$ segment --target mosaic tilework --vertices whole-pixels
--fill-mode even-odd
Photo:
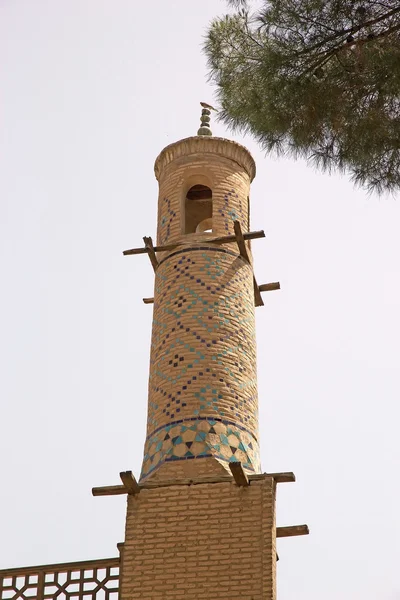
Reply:
[[[225,463],[240,461],[248,473],[259,472],[260,468],[259,462],[258,445],[257,441],[252,434],[243,428],[224,420],[208,418],[193,418],[174,422],[158,429],[149,437],[146,443],[146,452],[144,457],[141,478],[143,479],[152,473],[161,463],[171,461],[196,459],[208,457],[214,457],[219,461]]]
[[[241,460],[251,472],[258,469],[257,420],[257,395],[253,283],[252,268],[234,252],[218,247],[196,246],[173,252],[162,260],[156,273],[154,311],[149,388],[148,425],[143,472],[144,477],[163,462],[211,455],[222,461]],[[188,440],[195,443],[193,450],[186,447],[184,454],[180,433],[173,434],[174,442],[160,438],[160,431],[173,424],[186,423],[188,419],[194,422],[191,426],[203,428],[196,432],[205,439]],[[223,443],[215,438],[213,431],[204,431],[210,419],[236,429],[240,447]]]
[[[176,472],[198,471],[203,473],[206,464],[220,472],[222,462],[227,469],[228,460],[242,460],[250,472],[259,469],[257,458],[258,397],[257,392],[253,283],[252,268],[240,257],[235,243],[220,247],[207,245],[207,238],[233,233],[233,223],[238,218],[244,231],[249,231],[249,187],[255,173],[255,163],[244,147],[227,140],[195,136],[170,145],[162,151],[155,164],[155,174],[159,183],[157,245],[179,244],[175,250],[158,253],[159,266],[155,278],[154,303],[149,385],[147,436],[145,447],[144,476],[164,477],[161,465],[168,463],[165,472],[174,473],[174,461],[190,461],[176,466]],[[212,188],[213,216],[213,232],[182,235],[184,218],[184,192],[198,182]],[[227,444],[213,437],[210,420],[235,429],[242,447]],[[189,448],[179,432],[173,434],[174,442],[158,438],[167,427],[187,427],[187,422],[196,429],[184,435],[198,434],[201,439],[188,440]],[[215,457],[221,464],[210,465],[209,456]],[[189,458],[209,457],[197,463]]]
[[[248,228],[247,217],[247,210],[244,210],[242,198],[242,194],[236,193],[234,189],[232,189],[225,193],[224,193],[222,206],[218,208],[218,212],[223,219],[224,225],[224,233],[227,235],[231,234],[233,229],[233,223],[235,220],[239,220],[244,228],[246,232]]]

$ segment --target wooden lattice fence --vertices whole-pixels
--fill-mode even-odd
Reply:
[[[0,600],[118,600],[119,590],[120,562],[119,558],[113,558],[90,561],[0,570]]]

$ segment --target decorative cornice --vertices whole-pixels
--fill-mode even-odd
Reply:
[[[154,169],[158,181],[162,172],[168,164],[182,157],[187,157],[193,154],[214,154],[236,162],[245,169],[249,176],[251,182],[254,178],[256,173],[256,168],[254,160],[250,153],[245,147],[234,141],[216,137],[194,136],[180,140],[165,147],[156,159]]]

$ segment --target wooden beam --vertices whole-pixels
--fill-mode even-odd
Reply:
[[[283,472],[279,473],[269,473],[266,475],[272,476],[274,479],[276,483],[295,482],[296,480],[295,476],[293,472]]]
[[[304,535],[309,535],[309,529],[307,525],[296,525],[298,526],[276,527],[276,538],[284,537],[288,537]]]
[[[238,246],[239,252],[243,259],[251,266],[252,266],[245,242],[245,234],[242,232],[240,223],[237,219],[234,223],[234,227],[236,242]],[[253,278],[254,296],[255,306],[263,306],[264,304],[257,282],[253,274]]]
[[[260,231],[248,232],[243,234],[244,239],[247,241],[255,239],[265,238],[265,234],[263,230],[258,230]],[[219,244],[231,243],[236,241],[236,235],[228,235],[230,236],[225,236],[211,240],[214,243]],[[207,240],[207,244],[210,241],[210,240]]]
[[[228,243],[232,243],[236,241],[236,235],[230,235],[217,238],[205,240],[204,243],[210,243],[220,245]],[[154,247],[154,252],[162,252],[169,251],[173,250],[190,242],[190,238],[188,238],[187,241],[182,241],[178,243],[162,246],[158,246]],[[244,232],[243,236],[246,241],[254,239],[264,238],[265,234],[263,230],[251,232],[245,233]],[[144,254],[148,252],[147,247],[143,247],[139,248],[136,248],[123,251],[123,255],[129,255]]]
[[[249,257],[243,234],[241,228],[240,222],[236,219],[234,222],[234,229],[237,243],[240,254],[249,264],[251,264],[250,257]]]
[[[158,267],[158,262],[155,251],[152,241],[152,237],[145,237],[147,236],[143,237],[143,238],[145,245],[145,247],[152,265],[154,271],[156,271]]]
[[[129,495],[134,495],[139,493],[140,491],[140,487],[133,474],[132,471],[126,471],[124,472],[120,472],[120,477]]]
[[[260,306],[264,306],[264,304],[260,291],[259,287],[256,280],[254,276],[253,277],[254,295],[255,305],[256,307]]]
[[[249,480],[246,474],[243,469],[241,462],[232,462],[228,464],[235,481],[238,486],[243,487],[249,486]]]
[[[104,496],[117,495],[126,494],[127,490],[125,486],[123,485],[114,485],[112,486],[93,487],[92,490],[92,495],[95,496]]]
[[[280,290],[281,288],[280,289],[280,284],[279,282],[275,282],[273,283],[263,284],[259,286],[259,291],[262,292]]]
[[[139,247],[141,248],[136,248],[123,251],[123,255],[132,255],[145,254],[147,253],[147,249],[144,247]],[[161,247],[154,247],[155,252],[161,251],[160,248]]]
[[[225,236],[204,241],[204,243],[221,244],[236,242],[241,256],[250,264],[250,260],[246,246],[244,241],[266,237],[263,230],[253,232],[243,233],[239,221],[234,222],[235,235]],[[145,247],[123,251],[123,255],[133,255],[147,253],[151,261],[154,270],[155,272],[159,264],[156,255],[157,252],[171,251],[180,246],[184,246],[185,243],[174,244],[163,246],[153,246],[151,237],[144,237]],[[254,299],[256,307],[263,306],[264,303],[260,292],[268,289],[260,289],[253,274]],[[154,303],[154,298],[144,298],[143,301],[146,304]],[[264,287],[271,284],[264,284]]]
[[[206,483],[217,483],[230,482],[232,481],[231,476],[227,475],[225,476],[217,476],[194,478],[185,478],[145,482],[138,484],[139,488],[148,489],[177,485],[194,485]],[[246,475],[249,482],[263,480],[269,477],[273,477],[276,483],[291,482],[295,482],[295,475],[291,472],[280,472],[278,473],[266,473],[262,474]],[[92,492],[93,496],[103,496],[127,494],[128,491],[125,485],[112,485],[114,486],[93,487]],[[232,465],[239,463],[230,463]]]

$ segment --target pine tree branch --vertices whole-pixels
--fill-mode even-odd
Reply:
[[[341,52],[349,50],[349,45],[340,43],[333,48],[326,51],[322,53],[324,56],[302,72],[300,76],[303,76],[310,72],[322,67],[335,55]],[[353,47],[358,46],[360,47],[366,44],[371,43],[388,36],[395,32],[400,30],[400,23],[394,26],[379,34],[370,39],[367,38],[363,39],[356,40],[350,45]]]
[[[254,17],[240,14],[233,20],[217,24],[211,29],[206,49],[213,79],[218,85],[218,94],[223,109],[219,115],[229,127],[253,134],[265,151],[311,160],[322,170],[349,171],[355,183],[377,192],[400,190],[400,1],[372,0],[262,0],[265,9]],[[308,75],[314,71],[315,78]]]
[[[300,56],[306,54],[325,45],[331,41],[333,41],[339,37],[342,37],[348,34],[352,34],[356,33],[362,29],[369,27],[389,18],[394,15],[400,13],[400,7],[398,7],[381,16],[366,22],[355,27],[344,29],[338,32],[334,35],[327,38],[310,47],[303,50],[295,55]]]

